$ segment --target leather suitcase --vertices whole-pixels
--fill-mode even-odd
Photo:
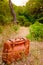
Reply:
[[[19,59],[22,59],[23,56],[28,56],[29,52],[29,49],[30,41],[26,39],[22,38],[15,38],[17,39],[7,40],[4,44],[3,50],[2,57],[3,62],[10,64],[10,63],[15,61]]]

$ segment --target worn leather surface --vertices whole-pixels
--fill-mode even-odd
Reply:
[[[4,44],[2,56],[2,60],[7,63],[9,64],[10,63],[17,60],[17,59],[21,59],[23,55],[24,56],[28,56],[29,52],[29,49],[30,41],[26,39],[22,38],[17,38],[15,39],[7,40]]]

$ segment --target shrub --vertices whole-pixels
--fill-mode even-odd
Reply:
[[[27,35],[27,39],[28,38],[32,40],[40,40],[38,41],[43,40],[43,24],[42,24],[38,22],[36,23],[34,23],[34,24],[30,26],[30,34]]]
[[[3,30],[2,27],[3,26],[0,26],[0,32],[1,34]]]
[[[0,24],[2,24],[2,25],[11,23],[12,17],[10,16],[6,16],[0,15]]]
[[[19,25],[13,25],[12,24],[11,29],[15,32],[19,29]]]
[[[18,19],[18,24],[20,24],[22,26],[30,26],[32,23],[23,15],[21,16],[19,16]]]
[[[43,17],[42,17],[37,20],[41,23],[43,23]]]
[[[25,23],[24,21],[24,26],[30,26],[32,23],[28,21],[26,21]]]

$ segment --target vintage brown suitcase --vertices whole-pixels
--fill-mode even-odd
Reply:
[[[3,62],[9,63],[8,64],[17,60],[17,59],[21,59],[23,55],[24,56],[28,56],[29,52],[29,49],[30,41],[26,39],[22,38],[15,38],[17,39],[7,40],[4,44],[3,53],[2,54],[2,58]]]

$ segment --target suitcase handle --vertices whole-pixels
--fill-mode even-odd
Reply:
[[[9,42],[10,40],[13,44],[11,44],[12,48],[13,46],[14,45],[14,46],[19,44],[24,43],[24,46],[26,41],[24,38],[16,38],[15,41],[15,45],[14,42],[14,41],[10,39]]]
[[[24,40],[25,41],[25,39],[24,38],[17,38],[15,40],[19,39],[17,42],[19,42],[19,40],[21,40],[21,41]],[[22,40],[21,39],[22,39]]]
[[[11,40],[8,40],[13,43],[15,43]],[[13,48],[13,44],[11,44],[12,49]]]

